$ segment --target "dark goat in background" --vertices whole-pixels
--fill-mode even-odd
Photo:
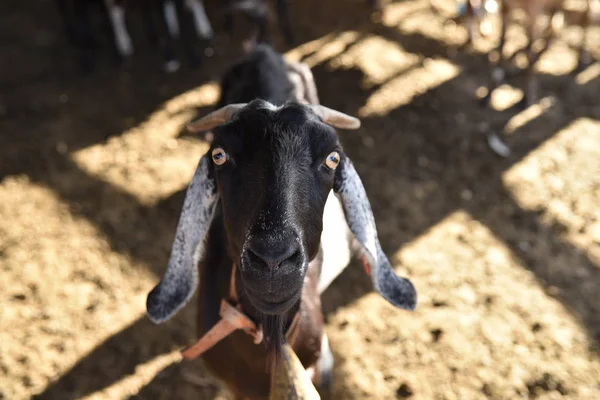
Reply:
[[[148,38],[153,45],[159,46],[164,58],[166,72],[172,72],[178,69],[180,64],[176,56],[175,39],[181,40],[190,61],[195,62],[197,58],[194,49],[195,43],[193,30],[201,40],[211,40],[214,34],[201,0],[55,0],[69,40],[79,50],[84,68],[88,70],[95,66],[95,51],[98,47],[98,36],[94,30],[92,12],[99,12],[102,22],[104,36],[108,38],[113,52],[119,61],[131,57],[134,52],[134,44],[127,25],[128,17],[133,13],[139,12],[141,14]]]
[[[68,37],[72,45],[78,49],[84,68],[88,70],[95,66],[95,54],[98,47],[98,36],[95,31],[93,23],[93,12],[98,12],[102,22],[104,37],[108,39],[115,57],[120,61],[131,57],[134,52],[134,44],[127,25],[128,20],[132,13],[140,12],[148,37],[152,44],[159,46],[165,61],[165,68],[169,73],[180,67],[176,55],[174,40],[180,37],[191,61],[195,60],[192,22],[199,38],[207,40],[211,39],[213,35],[212,28],[200,0],[55,0]]]
[[[234,16],[232,11],[244,11],[244,15],[252,21],[257,22],[259,26],[264,23],[265,28],[269,22],[270,18],[269,8],[265,0],[228,0],[226,8],[228,12],[226,16],[225,27],[231,33],[233,33],[234,27]],[[293,32],[289,10],[288,0],[276,0],[276,5],[277,21],[286,44],[290,46],[295,44],[295,36]],[[256,42],[270,42],[267,32],[259,28],[258,36]]]
[[[168,72],[175,72],[181,66],[177,56],[176,42],[180,41],[189,61],[193,64],[198,63],[197,44],[210,42],[214,37],[214,32],[202,0],[55,0],[57,7],[70,42],[79,52],[84,69],[89,70],[95,66],[96,52],[99,46],[99,37],[94,29],[93,18],[98,13],[102,23],[103,36],[108,39],[111,49],[117,60],[121,61],[130,58],[134,52],[134,44],[128,26],[132,16],[141,15],[148,40],[155,46],[159,47],[164,59],[164,69]],[[269,10],[263,0],[246,0],[241,2],[233,2],[222,10],[228,17],[238,12],[247,17],[256,29],[254,43],[269,42]]]
[[[281,105],[290,100],[294,100],[293,94],[294,88],[287,75],[286,61],[267,44],[260,44],[242,60],[230,68],[221,80],[221,95],[216,107],[218,109],[232,103],[247,103],[258,98],[267,100],[273,104]]]
[[[268,396],[270,375],[266,368],[268,358],[277,354],[293,319],[298,315],[297,332],[289,343],[304,366],[312,372],[315,385],[322,388],[330,384],[333,360],[323,328],[320,294],[335,277],[348,265],[350,240],[355,240],[377,291],[395,306],[411,310],[416,306],[416,292],[411,282],[396,275],[380,246],[370,205],[361,181],[350,160],[344,153],[334,128],[355,129],[361,124],[357,119],[319,105],[305,105],[290,101],[297,92],[288,77],[289,69],[282,57],[266,45],[260,45],[244,61],[233,67],[223,79],[221,104],[229,103],[189,126],[192,131],[214,130],[214,138],[209,151],[201,158],[194,176],[187,190],[167,269],[159,284],[148,294],[147,305],[148,316],[156,323],[167,321],[188,302],[199,284],[198,315],[198,334],[202,336],[219,321],[219,303],[229,298],[232,281],[243,312],[263,328],[266,347],[255,344],[250,336],[238,331],[226,337],[202,355],[207,367],[230,388],[238,398],[264,399]]]
[[[281,55],[273,50],[270,45],[262,43],[257,45],[246,57],[231,67],[223,77],[220,84],[221,90],[221,95],[216,105],[217,109],[233,103],[246,103],[258,98],[263,99],[268,99],[272,104],[281,105],[288,101],[295,101],[301,103],[318,104],[319,100],[313,76],[307,64],[303,63],[293,63],[285,61]]]

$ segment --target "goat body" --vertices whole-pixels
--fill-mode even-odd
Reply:
[[[304,105],[300,97],[312,90],[295,88],[288,75],[303,68],[292,67],[268,45],[259,45],[246,59],[228,71],[222,81],[222,94],[217,110],[191,125],[192,130],[214,129],[214,140],[209,151],[201,160],[187,192],[167,270],[162,280],[147,298],[148,315],[155,323],[166,321],[187,303],[198,285],[198,335],[202,336],[218,322],[220,301],[229,297],[233,271],[236,294],[243,312],[255,322],[262,325],[266,347],[256,345],[251,337],[240,331],[234,332],[202,355],[206,365],[239,398],[261,399],[268,398],[271,376],[266,366],[280,352],[284,334],[296,315],[297,323],[294,336],[289,343],[305,368],[313,372],[312,378],[317,387],[326,388],[331,381],[333,359],[323,328],[320,294],[349,263],[351,241],[368,262],[374,287],[386,300],[399,307],[411,310],[416,306],[416,292],[410,281],[395,275],[379,243],[372,213],[364,188],[351,162],[343,153],[334,127],[358,128],[359,120],[319,105]]]
[[[265,0],[227,0],[227,4],[226,9],[227,11],[225,24],[228,31],[232,33],[234,29],[233,11],[242,11],[245,16],[258,26],[257,36],[255,42],[259,43],[266,42],[271,42],[267,30],[267,25],[269,24],[270,14]],[[288,1],[286,0],[276,0],[276,9],[278,24],[286,44],[292,46],[295,42],[295,36],[291,24]]]
[[[290,100],[294,100],[294,87],[288,78],[287,69],[287,62],[267,44],[260,44],[243,59],[230,68],[221,80],[221,95],[215,108],[221,108],[228,104],[239,103],[247,103],[257,98],[264,99],[276,105],[281,105]]]
[[[217,109],[231,103],[248,103],[258,97],[279,106],[291,100],[301,100],[294,94],[298,91],[288,77],[289,64],[268,45],[260,44],[244,59],[232,67],[224,76],[221,82],[221,96],[217,104]],[[266,368],[268,355],[263,346],[256,346],[250,336],[238,331],[227,337],[205,353],[203,357],[208,369],[226,383],[233,393],[242,398],[267,398],[270,386],[270,375]],[[221,300],[229,295],[232,268],[236,262],[223,245],[227,242],[223,212],[219,206],[209,231],[206,246],[206,254],[199,268],[201,272],[198,303],[198,336],[202,337],[219,320],[218,307]],[[287,313],[283,328],[288,329],[295,313],[300,313],[297,329],[298,334],[291,345],[303,365],[314,370],[314,382],[326,384],[332,369],[322,371],[317,364],[321,354],[321,342],[324,334],[318,283],[322,265],[322,252],[309,264],[298,305]],[[262,321],[262,316],[245,297],[242,285],[236,285],[236,290],[244,311],[256,321]],[[234,281],[242,282],[239,269]],[[332,355],[325,351],[324,360],[332,359]]]

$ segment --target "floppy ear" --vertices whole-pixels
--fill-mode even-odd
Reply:
[[[416,307],[417,295],[415,288],[409,280],[396,275],[383,251],[379,242],[373,214],[362,182],[349,158],[344,158],[337,170],[334,185],[334,190],[340,197],[348,226],[362,247],[362,253],[369,265],[369,272],[375,289],[387,300],[394,305],[403,309],[412,310]]]
[[[160,282],[148,295],[146,305],[148,317],[155,323],[160,323],[169,319],[190,300],[198,284],[198,274],[197,265],[204,252],[204,239],[212,221],[218,198],[215,180],[210,174],[210,160],[207,153],[201,159],[186,193],[171,252],[166,271]]]

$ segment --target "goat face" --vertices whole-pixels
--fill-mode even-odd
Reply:
[[[266,314],[282,314],[299,300],[308,263],[318,252],[322,227],[323,211],[327,197],[333,186],[335,171],[342,153],[335,131],[301,106],[292,104],[276,110],[270,103],[258,100],[249,104],[231,122],[216,129],[210,152],[223,213],[230,254],[240,268],[245,294],[258,310]]]
[[[230,255],[240,268],[246,294],[255,307],[265,315],[275,320],[293,305],[300,295],[308,263],[318,252],[325,202],[332,189],[340,198],[348,226],[356,238],[375,289],[387,300],[397,307],[412,310],[416,304],[416,290],[410,281],[395,274],[380,245],[370,204],[361,181],[352,163],[342,152],[335,132],[330,126],[345,129],[357,129],[361,124],[357,119],[320,105],[291,104],[278,108],[264,101],[256,100],[249,104],[231,104],[213,112],[188,126],[193,131],[214,129],[215,137],[210,150],[200,161],[186,194],[167,268],[161,281],[147,296],[147,310],[150,318],[158,323],[168,320],[190,300],[198,284],[197,265],[203,254],[206,234],[211,223],[217,203],[221,200]]]

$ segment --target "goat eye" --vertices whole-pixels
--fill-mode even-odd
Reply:
[[[215,164],[219,166],[225,164],[229,158],[228,155],[223,148],[217,147],[212,152],[212,159]]]
[[[339,164],[340,160],[340,156],[338,152],[334,151],[333,150],[327,157],[324,163],[329,169],[334,170],[336,169]]]

